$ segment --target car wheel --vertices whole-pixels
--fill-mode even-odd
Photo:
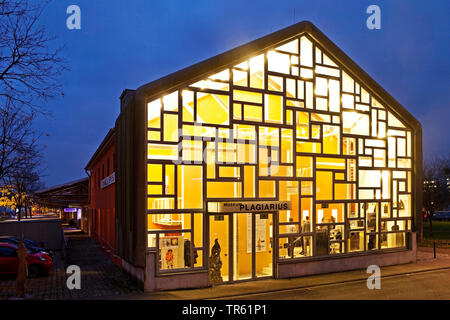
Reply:
[[[30,265],[28,268],[28,277],[33,278],[35,278],[39,276],[42,272],[41,267],[37,265]]]

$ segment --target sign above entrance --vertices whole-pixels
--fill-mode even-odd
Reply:
[[[247,213],[256,212],[271,212],[281,210],[291,210],[292,206],[291,201],[248,201],[244,202],[218,202],[218,212],[231,212],[236,213],[243,212]]]

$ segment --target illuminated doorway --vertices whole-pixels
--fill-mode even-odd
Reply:
[[[227,214],[210,216],[209,233],[209,263],[210,279],[212,283],[232,282],[249,280],[273,276],[273,213],[229,213]],[[217,255],[218,249],[219,247],[221,252]]]

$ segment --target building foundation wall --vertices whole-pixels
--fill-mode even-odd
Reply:
[[[139,285],[142,289],[144,286],[144,269],[139,267],[136,267],[132,265],[125,260],[121,258],[120,265],[127,273],[131,275],[131,276]]]
[[[349,257],[335,258],[330,258],[325,260],[307,261],[295,263],[278,264],[278,278],[288,278],[320,274],[347,271],[361,269],[366,269],[369,265],[385,266],[412,263],[416,262],[416,236],[414,232],[411,241],[411,248],[408,250],[386,253],[380,253]]]
[[[155,264],[156,252],[147,252],[146,257],[146,275],[144,287],[144,291],[148,292],[177,289],[200,288],[209,286],[209,280],[208,271],[206,270],[198,272],[193,272],[176,274],[156,275]]]
[[[312,275],[363,269],[371,265],[384,266],[405,264],[416,262],[416,255],[417,249],[415,232],[411,237],[410,249],[401,251],[361,255],[359,256],[330,258],[313,261],[306,261],[295,263],[290,263],[278,264],[278,273],[277,278],[288,278]],[[156,252],[146,252],[146,263],[144,289],[145,292],[149,292],[165,290],[196,288],[206,287],[210,286],[208,272],[207,270],[196,272],[174,274],[156,275]]]

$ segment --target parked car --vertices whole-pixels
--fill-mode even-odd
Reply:
[[[18,247],[13,244],[2,242],[4,243],[0,243],[0,274],[17,274],[19,260],[17,251]],[[28,265],[28,277],[33,278],[44,274],[48,274],[51,270],[53,265],[53,261],[51,257],[41,252],[37,252],[33,253],[29,250],[28,251],[27,259]]]
[[[449,221],[450,219],[450,212],[448,211],[438,211],[440,212],[435,212],[432,217],[433,220],[445,221]]]
[[[36,245],[38,243],[34,241],[27,239],[24,238],[24,244],[26,248],[32,252],[41,252],[50,256],[51,257],[53,257],[53,253],[51,251]],[[20,238],[16,236],[0,236],[0,243],[8,243],[12,244],[17,245],[19,244]]]

